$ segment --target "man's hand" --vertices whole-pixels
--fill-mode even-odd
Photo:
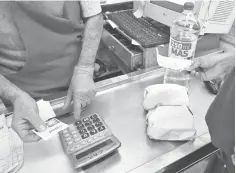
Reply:
[[[94,68],[90,67],[85,67],[81,66],[77,67],[76,65],[74,72],[69,89],[67,95],[63,109],[64,110],[68,109],[73,98],[74,110],[74,115],[76,119],[80,119],[81,107],[84,107],[91,103],[91,101],[95,98],[96,92],[95,84],[93,78],[93,76]]]
[[[34,128],[38,131],[42,131],[46,130],[46,126],[42,119],[39,117],[38,108],[36,103],[34,99],[32,98],[26,93],[6,79],[5,77],[0,74],[0,98],[10,102],[13,106],[14,112],[13,111],[12,127],[22,140],[22,141],[27,142],[34,142],[39,140],[40,138],[31,131],[32,128]]]
[[[31,129],[34,128],[38,131],[45,131],[47,127],[43,120],[39,117],[39,111],[36,103],[34,99],[30,97],[27,93],[23,93],[20,97],[16,98],[13,104],[14,109],[14,113],[12,123],[12,127],[22,140],[22,141],[27,142],[35,142],[40,140],[40,137],[33,133]]]
[[[193,63],[189,69],[186,70],[191,71],[191,75],[192,74],[199,77],[204,81],[210,81],[210,80],[218,78],[218,77],[223,78],[231,71],[234,66],[235,61],[235,57],[234,52],[225,52],[227,53],[222,53],[214,55],[207,56],[203,56],[198,58],[193,59]]]

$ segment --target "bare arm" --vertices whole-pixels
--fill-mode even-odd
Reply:
[[[91,67],[93,67],[96,55],[99,45],[102,33],[103,27],[103,18],[101,14],[99,14],[89,18],[87,19],[83,38],[82,49],[80,56],[80,58],[78,62],[78,66]]]
[[[41,119],[38,114],[38,109],[37,105],[35,101],[31,96],[9,81],[4,75],[12,75],[18,72],[22,69],[25,64],[26,60],[26,52],[24,44],[15,24],[11,17],[12,10],[11,9],[12,2],[0,2],[0,14],[2,17],[0,22],[1,24],[0,33],[0,95],[0,99],[5,102],[3,103],[12,104],[13,108],[13,112],[12,127],[19,136],[24,142],[29,142],[38,141],[40,138],[31,131],[32,126],[39,131],[45,131],[46,127],[45,123]]]
[[[24,92],[22,90],[13,84],[2,75],[0,73],[0,98],[4,99],[2,100],[6,100],[8,101],[12,104],[14,104],[14,103],[18,97],[19,98]]]

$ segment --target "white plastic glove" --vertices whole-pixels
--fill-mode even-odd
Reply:
[[[81,108],[83,108],[89,104],[91,103],[91,102],[95,97],[96,93],[96,89],[93,77],[94,68],[90,67],[78,66],[76,66],[74,70],[74,74],[73,74],[71,82],[67,95],[64,105],[63,110],[65,110],[69,108],[70,104],[72,101],[73,100],[74,111],[74,115],[76,119],[79,119],[80,118]]]

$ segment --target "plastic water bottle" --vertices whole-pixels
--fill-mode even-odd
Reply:
[[[184,5],[184,10],[173,22],[170,31],[170,38],[168,56],[174,58],[180,58],[189,59],[191,60],[194,56],[197,42],[199,34],[200,34],[200,25],[198,21],[195,17],[193,11],[194,7],[194,3],[190,2],[186,2]],[[174,70],[170,69],[166,69],[165,75],[164,78],[164,83],[171,83],[178,84],[184,86],[188,89],[188,85],[190,78],[190,76],[187,71]]]

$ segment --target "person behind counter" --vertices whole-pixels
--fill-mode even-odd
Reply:
[[[225,52],[227,53],[204,57],[196,58],[192,66],[189,70],[192,71],[192,74],[201,77],[202,80],[210,80],[214,79],[219,76],[226,79],[219,92],[215,99],[208,110],[206,117],[206,122],[208,126],[209,132],[211,136],[212,144],[216,147],[220,149],[220,156],[216,158],[215,164],[209,167],[206,171],[206,173],[234,173],[235,171],[234,165],[235,151],[235,88],[235,57],[234,52]],[[196,73],[195,69],[201,68],[201,71],[197,72]]]
[[[9,102],[13,105],[14,112],[12,126],[19,136],[25,142],[31,142],[41,139],[30,130],[32,124],[38,131],[44,131],[46,128],[45,124],[39,116],[35,99],[58,93],[68,89],[67,97],[65,101],[64,110],[68,108],[73,98],[75,116],[79,119],[81,106],[86,106],[94,98],[96,93],[93,79],[94,63],[99,44],[101,37],[103,26],[103,19],[101,13],[100,1],[89,1],[84,1],[57,2],[51,1],[27,1],[17,2],[13,1],[5,2],[0,2],[0,77],[0,97],[4,103]]]

